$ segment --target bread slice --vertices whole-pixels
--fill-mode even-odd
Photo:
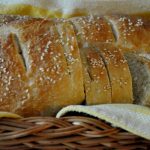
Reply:
[[[102,42],[107,43],[111,42],[110,43],[114,42],[114,37],[112,33],[111,27],[103,17],[91,16],[89,16],[85,17],[77,17],[67,20],[73,24],[78,43],[80,49],[80,53],[82,58],[83,68],[84,83],[85,89],[86,99],[86,103],[90,105],[96,104],[111,103],[111,90],[110,83],[105,65],[98,51],[91,47],[93,45],[96,43],[100,43]]]
[[[133,87],[134,99],[134,103],[150,106],[150,60],[135,54],[129,53],[127,54],[125,54],[125,56],[128,62],[130,70],[132,77]]]
[[[107,71],[105,67],[104,63],[98,51],[96,51],[92,48],[84,48],[80,50],[82,60],[83,68],[84,83],[86,98],[86,103],[89,105],[100,104],[111,103],[111,91],[110,82],[108,76]]]
[[[126,60],[124,57],[121,49],[111,44],[101,44],[96,46],[97,50],[100,52],[104,62],[105,62],[106,67],[109,75],[110,83],[111,81],[112,93],[112,103],[132,103],[133,99],[132,86],[132,80],[128,65]]]
[[[139,17],[134,15],[135,16],[121,15],[110,15],[112,16],[107,16],[105,17],[112,27],[112,29],[116,38],[117,44],[120,46],[127,48],[128,49],[123,49],[127,52],[134,52],[138,53],[145,52],[149,53],[150,51],[150,47],[149,49],[150,43],[150,18]]]
[[[88,47],[90,45],[94,45],[96,43],[111,43],[115,41],[114,35],[113,35],[111,27],[108,22],[103,18],[105,17],[99,16],[89,16],[85,17],[77,17],[69,19],[69,21],[71,21],[74,27],[75,31],[78,41],[79,47]]]
[[[72,25],[68,23],[62,22],[60,25],[62,29],[62,34],[61,36],[58,30],[58,27],[53,20],[40,19],[31,19],[26,19],[22,21],[14,21],[0,27],[1,52],[0,57],[1,62],[0,93],[0,111],[7,111],[17,113],[24,116],[31,116],[44,114],[46,113],[53,114],[63,107],[72,104],[80,104],[85,98],[83,83],[82,66],[78,47],[76,39]],[[66,39],[68,42],[63,43]]]

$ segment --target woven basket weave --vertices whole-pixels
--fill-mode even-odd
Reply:
[[[150,141],[137,136],[133,134],[118,128],[110,126],[110,124],[98,119],[89,117],[79,116],[71,116],[67,117],[63,117],[58,119],[53,117],[33,117],[20,119],[16,119],[0,118],[0,150],[10,150],[39,149],[46,149],[50,150],[63,149],[75,149],[88,150],[86,149],[95,150],[116,149],[123,150],[142,149],[146,149],[150,148]]]

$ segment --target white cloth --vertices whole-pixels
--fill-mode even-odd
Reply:
[[[60,111],[59,112],[56,117],[58,118],[62,116],[63,116],[69,112],[76,112],[88,114],[91,116],[97,117],[110,123],[114,126],[116,126],[128,131],[137,135],[145,138],[150,140],[150,108],[142,106],[131,104],[104,104],[102,105],[84,106],[78,105],[74,105],[68,106],[64,108]]]

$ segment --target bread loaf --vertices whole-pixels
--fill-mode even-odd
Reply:
[[[0,98],[1,102],[0,109],[2,111],[9,111],[17,113],[26,116],[33,115],[37,115],[45,113],[52,114],[57,112],[61,108],[67,105],[72,104],[79,104],[85,99],[83,84],[82,67],[80,58],[79,51],[74,32],[72,25],[67,23],[63,23],[59,24],[59,28],[62,30],[60,35],[58,28],[53,21],[46,20],[42,19],[28,19],[23,21],[21,20],[16,22],[14,21],[6,25],[1,26],[0,31],[0,41],[1,45],[0,54],[1,65],[0,92]]]
[[[25,116],[43,115],[54,114],[63,107],[72,104],[80,104],[85,100],[87,104],[118,103],[132,103],[134,97],[135,101],[143,104],[149,105],[149,79],[147,70],[148,66],[147,60],[142,60],[143,65],[139,65],[139,60],[136,55],[132,55],[133,52],[140,53],[149,53],[150,37],[150,20],[129,16],[121,16],[117,15],[113,16],[94,16],[80,17],[68,19],[52,19],[34,18],[19,16],[0,15],[0,111],[7,111],[19,114]],[[136,85],[134,79],[135,73],[137,68],[144,70],[144,73],[139,74],[138,79],[146,74],[147,78],[147,83],[140,83]],[[142,97],[139,93],[139,100],[137,96],[139,92],[138,88],[142,88],[141,90],[143,94]],[[131,65],[134,59],[137,63],[136,65]],[[142,90],[145,86],[147,90]],[[128,58],[130,54],[132,59]],[[137,67],[134,72],[134,66]],[[132,83],[133,85],[133,92],[132,89]]]

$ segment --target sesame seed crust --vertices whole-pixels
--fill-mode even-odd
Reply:
[[[150,19],[148,18],[141,17],[135,16],[126,16],[118,15],[115,15],[111,16],[106,16],[107,20],[110,20],[112,23],[113,28],[116,28],[117,30],[116,36],[118,36],[118,39],[117,44],[120,46],[127,48],[128,49],[124,49],[124,51],[129,52],[133,52],[137,53],[144,52],[148,52],[149,54],[150,50],[149,46],[150,44]]]
[[[0,105],[0,111],[10,111],[24,116],[53,114],[63,107],[72,104],[81,104],[86,97],[87,104],[94,104],[115,102],[124,103],[132,103],[132,88],[131,77],[127,62],[123,56],[123,52],[133,52],[142,53],[144,52],[149,53],[150,40],[150,20],[135,16],[122,16],[118,15],[110,16],[93,16],[79,17],[68,19],[55,19],[33,18],[25,16],[0,15]]]
[[[93,44],[101,42],[106,43],[111,43],[115,41],[114,36],[113,36],[111,27],[107,21],[102,17],[96,16],[89,16],[87,17],[79,17],[70,19],[75,28],[76,34],[78,39],[80,39],[79,45],[82,45],[84,47],[85,42],[89,44],[87,45],[95,45]]]
[[[99,44],[101,45],[97,45],[97,50],[99,50],[104,61],[108,72],[111,85],[112,89],[112,103],[132,103],[133,99],[132,90],[132,80],[128,65],[126,59],[125,59],[121,48],[119,48],[111,44]]]
[[[109,80],[105,66],[101,57],[100,54],[91,47],[87,48],[85,48],[81,49],[82,62],[83,66],[84,83],[86,96],[86,103],[91,105],[94,104],[98,104],[111,103],[111,89]]]
[[[54,20],[38,19],[28,19],[16,21],[11,22],[6,25],[3,24],[0,28],[0,64],[1,62],[0,71],[0,100],[3,107],[0,107],[0,110],[12,112],[17,113],[24,116],[31,116],[45,114],[52,114],[56,113],[59,109],[65,106],[72,104],[78,104],[82,102],[85,98],[83,85],[82,66],[80,58],[79,51],[75,35],[74,30],[71,24],[64,22],[59,23]],[[63,35],[60,35],[59,33],[57,24],[61,25]]]

